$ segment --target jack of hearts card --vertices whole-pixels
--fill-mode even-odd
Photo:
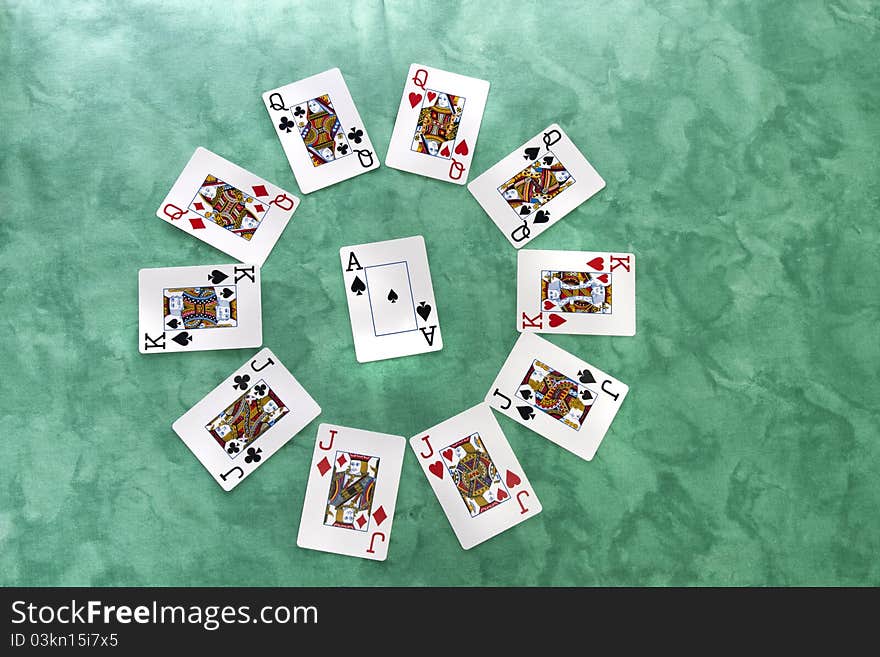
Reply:
[[[318,429],[297,540],[299,547],[382,561],[387,557],[406,442],[404,437],[321,423]]]
[[[443,345],[424,239],[421,235],[406,238],[342,247],[340,253],[357,362],[367,362],[441,350]]]
[[[418,64],[412,64],[406,80],[385,162],[386,166],[461,185],[466,184],[489,91],[490,82]]]
[[[520,248],[555,224],[581,204],[605,187],[604,181],[559,125],[553,123],[470,183],[468,189],[515,249]]]
[[[198,147],[157,211],[157,216],[166,222],[243,262],[262,266],[299,204],[297,197],[204,148]]]
[[[517,287],[517,329],[522,332],[631,336],[635,334],[635,256],[631,253],[533,250],[523,249],[518,252]]]
[[[301,191],[307,194],[378,168],[379,162],[367,131],[340,70],[335,68],[266,92],[262,98]]]
[[[463,549],[467,550],[489,539],[540,513],[541,504],[492,412],[486,404],[480,404],[410,438],[410,444]]]
[[[231,264],[143,269],[139,270],[139,352],[145,354],[259,347],[262,343],[260,268],[256,265]]]
[[[533,333],[526,332],[521,334],[486,396],[485,401],[498,411],[587,461],[592,460],[629,390],[629,386]]]
[[[269,349],[262,349],[176,421],[171,427],[226,492],[233,489],[320,414],[321,410],[317,403]]]

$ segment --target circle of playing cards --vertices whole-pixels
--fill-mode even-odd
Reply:
[[[466,550],[540,513],[542,505],[491,409],[508,417],[587,461],[591,461],[627,394],[628,385],[537,335],[541,333],[628,336],[635,335],[635,255],[625,252],[522,250],[518,251],[516,329],[521,333],[482,402],[409,438],[409,442],[462,547]],[[226,253],[237,263],[146,269],[139,271],[139,349],[142,354],[262,347],[261,267],[301,203],[298,197],[206,149],[198,147],[156,212],[158,218]],[[385,165],[466,187],[511,245],[518,250],[604,188],[604,181],[557,123],[550,125],[467,184],[489,90],[489,82],[414,63],[407,72]],[[404,437],[323,423],[318,428],[297,540],[298,546],[381,561],[387,556],[406,442]],[[224,490],[231,491],[320,414],[321,408],[273,352],[264,347],[173,424],[174,430]],[[361,363],[443,350],[444,339],[423,236],[339,246],[340,260],[356,358]],[[381,167],[374,145],[338,68],[263,93],[265,107],[302,193],[307,194]]]

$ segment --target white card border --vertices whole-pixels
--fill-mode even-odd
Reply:
[[[443,349],[442,329],[431,274],[426,244],[423,235],[414,236],[341,247],[339,251],[342,271],[342,276],[356,358],[359,363],[364,363],[439,351]],[[417,273],[424,277],[427,288],[430,293],[427,300],[432,307],[432,314],[428,320],[436,325],[434,332],[433,344],[429,345],[419,330],[410,332],[410,336],[396,338],[359,335],[356,323],[363,320],[361,308],[354,305],[347,278],[348,254],[360,250],[379,251],[383,249],[412,253],[424,261],[425,271]],[[359,259],[361,267],[366,268],[363,262]]]
[[[388,434],[332,424],[321,423],[317,431],[297,537],[297,547],[379,561],[386,560],[391,538],[401,475],[407,442],[403,436]],[[323,514],[317,515],[324,508],[327,501],[327,485],[329,480],[317,475],[317,465],[325,456],[332,463],[330,456],[340,449],[351,452],[358,452],[380,457],[378,479],[374,495],[372,513],[382,505],[387,517],[378,528],[371,528],[368,532],[360,533],[323,525]],[[326,434],[336,429],[337,435],[326,449],[322,448]],[[370,439],[379,443],[360,450],[358,444]],[[382,535],[382,541],[373,540],[377,533]],[[335,444],[335,440],[345,441],[340,445]],[[372,544],[373,552],[367,550]]]
[[[160,219],[243,263],[263,265],[299,206],[300,199],[291,193],[265,180],[200,145],[194,152],[155,213]],[[201,229],[194,229],[188,219],[193,214],[187,210],[189,203],[181,205],[189,190],[194,192],[199,185],[193,186],[194,177],[203,176],[209,166],[216,177],[239,188],[247,187],[241,180],[247,178],[258,180],[267,187],[269,210],[249,242],[212,222],[201,217],[205,227]],[[293,206],[290,210],[284,210],[270,202],[275,199],[284,194],[292,200]],[[172,203],[185,212],[183,216],[176,220],[164,212],[166,205]]]
[[[605,187],[605,182],[561,127],[555,122],[524,143],[468,184],[468,189],[515,250],[521,248],[556,224],[580,205]],[[543,151],[547,149],[541,136],[554,130],[559,131],[561,138],[549,148],[563,163],[575,179],[575,184],[539,208],[551,214],[551,221],[537,226],[529,221],[529,237],[518,241],[511,236],[522,222],[511,209],[496,188],[526,166],[521,152],[528,147],[538,145]]]
[[[222,489],[229,492],[250,476],[321,413],[321,408],[301,384],[270,349],[263,348],[234,371],[173,423],[172,428]],[[207,450],[205,446],[216,447],[210,443],[214,439],[203,427],[222,410],[243,394],[242,390],[233,388],[234,378],[244,368],[256,362],[271,359],[278,367],[274,376],[285,379],[284,383],[298,399],[298,406],[294,408],[264,435],[260,436],[255,442],[262,451],[261,460],[245,472],[242,464],[226,459],[220,448]],[[230,473],[236,467],[242,467],[243,473],[239,479],[223,479],[220,475]],[[251,374],[255,382],[261,374],[257,371]],[[280,390],[277,383],[269,385]],[[232,468],[224,473],[223,468]]]
[[[336,67],[262,93],[263,101],[301,192],[308,194],[379,168],[380,158],[359,113],[340,69]],[[344,129],[359,127],[363,132],[363,144],[351,144],[352,149],[372,151],[372,164],[367,167],[361,166],[358,154],[354,152],[338,161],[319,167],[313,167],[302,139],[292,133],[282,132],[279,127],[280,117],[290,113],[273,109],[270,97],[279,93],[288,107],[323,94],[330,94],[338,118]]]
[[[410,67],[405,82],[390,142],[386,154],[385,165],[392,168],[459,185],[467,184],[490,88],[490,82],[413,62]],[[411,151],[415,122],[410,119],[416,108],[410,105],[408,98],[410,90],[414,87],[422,94],[425,90],[414,86],[413,79],[419,69],[427,70],[429,77],[426,87],[451,94],[453,90],[468,90],[461,123],[458,130],[466,136],[473,135],[468,146],[469,152],[459,160],[464,168],[464,174],[458,179],[451,179],[448,174],[452,159],[437,158]]]
[[[143,355],[261,347],[262,343],[261,288],[261,271],[259,265],[238,263],[224,263],[220,264],[179,267],[143,268],[138,271],[138,350]],[[183,347],[173,341],[172,337],[189,329],[167,331],[164,326],[164,315],[160,312],[156,313],[157,289],[173,286],[197,285],[199,275],[204,286],[208,284],[207,275],[215,268],[253,268],[254,283],[249,283],[253,288],[246,305],[239,302],[244,298],[239,294],[238,312],[242,318],[251,318],[251,325],[216,329],[197,329],[189,346]],[[145,333],[153,337],[153,333],[160,335],[165,332],[165,348],[147,347]],[[148,330],[147,325],[157,316],[158,330]],[[239,284],[225,281],[217,285]],[[192,283],[185,282],[191,273]]]
[[[636,256],[630,252],[598,251],[572,251],[523,249],[517,253],[517,306],[515,324],[518,332],[588,335],[633,336],[636,330]],[[586,269],[586,263],[599,256],[609,262],[605,268],[612,277],[613,293],[611,315],[565,313],[567,322],[554,328],[548,322],[549,311],[544,311],[540,303],[540,277],[537,273],[552,264],[554,269],[566,271],[578,271]],[[619,271],[610,271],[613,264],[610,256],[628,256],[630,271],[621,266],[616,267]],[[542,327],[524,326],[523,315],[532,320],[538,313],[542,318]]]
[[[414,435],[409,442],[423,472],[463,549],[468,550],[539,514],[543,508],[534,489],[488,404],[481,403]],[[520,488],[494,515],[492,510],[485,516],[470,517],[460,496],[455,490],[444,467],[442,480],[429,471],[431,462],[446,445],[449,437],[431,442],[429,455],[424,455],[429,446],[424,440],[425,436],[436,436],[445,432],[456,433],[455,439],[471,435],[454,428],[463,423],[472,434],[472,427],[477,427],[484,445],[496,466],[502,464],[505,469],[515,469],[521,479]],[[520,494],[527,492],[528,512],[522,513],[519,504]]]
[[[629,392],[629,386],[591,364],[557,346],[535,333],[522,332],[486,394],[484,401],[495,410],[554,443],[587,461],[593,459]],[[534,409],[534,417],[528,421],[524,420],[516,410],[517,405],[533,405],[516,397],[512,381],[526,371],[525,364],[535,358],[546,360],[547,364],[573,379],[577,378],[576,372],[583,367],[589,368],[596,378],[595,387],[600,394],[589,413],[587,422],[577,432],[538,409]],[[612,386],[612,391],[619,396],[615,402],[603,394],[605,380]],[[510,399],[509,405],[504,408],[500,394]],[[571,374],[567,370],[575,370]],[[495,395],[497,389],[500,395]]]

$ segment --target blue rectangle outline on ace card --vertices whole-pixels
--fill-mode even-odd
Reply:
[[[418,330],[418,323],[416,317],[414,299],[412,293],[412,285],[407,261],[398,261],[396,262],[383,263],[379,265],[372,265],[364,268],[365,283],[371,315],[371,320],[375,337],[379,337],[404,333]],[[407,283],[409,290],[413,321],[413,328],[402,331],[397,331],[386,333],[378,333],[376,329],[375,320],[373,310],[374,308],[370,292],[369,277],[368,270],[391,266],[400,264],[404,265],[407,277]]]

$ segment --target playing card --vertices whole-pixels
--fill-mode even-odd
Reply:
[[[524,249],[518,252],[517,297],[517,329],[523,332],[633,336],[635,332],[635,256],[631,253],[531,250]]]
[[[406,443],[403,437],[321,423],[318,429],[297,541],[299,547],[383,561],[386,557],[391,534],[399,482]]]
[[[366,362],[441,350],[443,345],[424,240],[422,235],[400,239],[342,247],[340,253],[357,361]]]
[[[467,188],[515,248],[520,248],[556,223],[582,203],[604,188],[606,184],[557,123],[552,124],[470,183]]]
[[[497,410],[555,443],[588,461],[592,459],[629,390],[627,385],[533,333],[524,332],[520,336],[484,400]]]
[[[385,163],[390,167],[457,184],[466,183],[489,90],[489,82],[418,64],[412,64],[406,81]]]
[[[271,351],[264,348],[171,425],[173,429],[224,490],[230,491],[321,413],[320,407]]]
[[[410,444],[463,549],[469,549],[539,513],[543,508],[499,425],[486,404],[480,404],[412,437]]]
[[[307,194],[380,167],[372,144],[340,70],[336,68],[264,93],[263,99],[290,165],[301,191]]]
[[[157,217],[241,261],[262,266],[299,204],[299,199],[291,194],[204,148],[198,147],[157,211]]]
[[[139,351],[143,354],[256,347],[262,344],[260,269],[257,265],[230,264],[146,269],[139,269]]]

